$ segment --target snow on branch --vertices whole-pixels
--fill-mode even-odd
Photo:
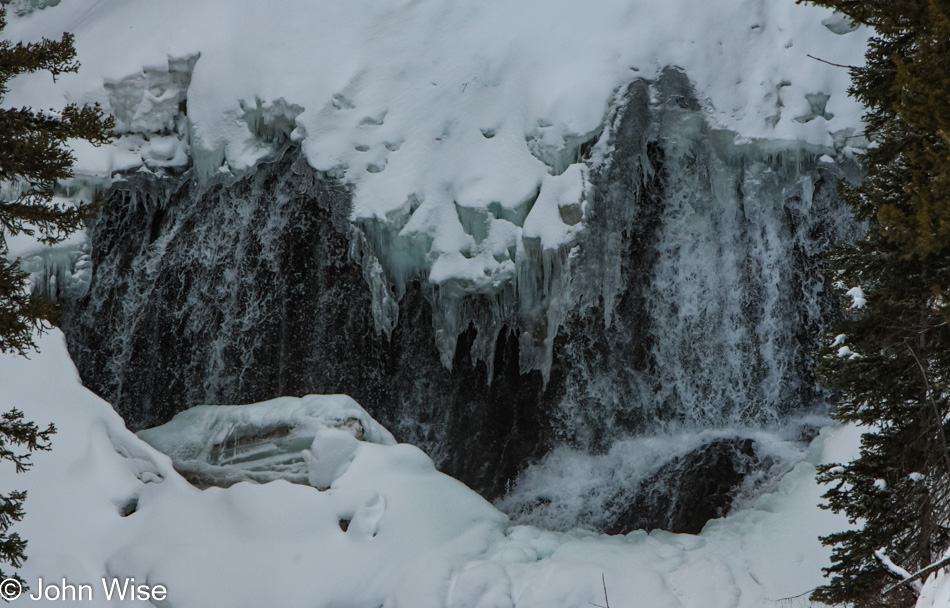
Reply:
[[[905,584],[910,583],[918,595],[922,588],[922,586],[919,580],[940,569],[950,566],[950,554],[944,558],[924,568],[912,575],[907,574],[903,569],[898,569],[905,573],[903,580],[885,589],[881,594],[884,595]],[[879,552],[875,552],[875,554],[880,559]],[[882,550],[880,553],[883,555]]]
[[[883,547],[874,552],[875,557],[893,574],[902,579],[900,583],[887,589],[890,589],[898,585],[911,582],[912,576],[909,572],[896,564],[887,556]],[[916,596],[922,591],[922,584],[914,578],[911,586]],[[886,589],[883,593],[887,593]]]
[[[857,286],[850,289],[845,293],[852,298],[852,304],[851,308],[863,308],[867,303],[865,294],[860,286]]]

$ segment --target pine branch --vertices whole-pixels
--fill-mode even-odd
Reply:
[[[946,472],[950,474],[950,452],[945,434],[943,421],[944,417],[940,415],[939,409],[933,399],[931,385],[925,367],[905,337],[904,343],[914,359],[921,373],[925,389],[925,393],[928,401],[932,409],[937,430],[937,434],[941,444],[941,451],[946,467]]]
[[[807,54],[807,58],[808,57],[820,62],[837,67],[845,68],[855,70],[864,69],[858,66],[840,64],[828,61],[814,56],[810,54]]]
[[[33,465],[29,461],[32,451],[48,451],[50,447],[50,437],[56,432],[55,425],[49,424],[47,428],[41,432],[34,422],[22,422],[23,412],[17,409],[10,411],[0,415],[0,460],[8,460],[14,463],[17,473],[23,473]],[[6,445],[25,446],[27,453],[18,455]]]
[[[943,559],[921,570],[907,578],[885,589],[882,593],[883,596],[903,585],[920,579],[942,568],[950,566],[950,556],[948,556]]]

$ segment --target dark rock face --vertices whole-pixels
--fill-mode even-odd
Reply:
[[[500,332],[491,386],[484,363],[473,364],[467,350],[474,333],[462,337],[452,373],[443,368],[434,344],[430,307],[416,283],[409,285],[400,305],[400,321],[390,340],[375,331],[363,270],[350,254],[349,192],[332,179],[321,179],[294,148],[245,178],[214,183],[199,191],[193,184],[136,179],[117,185],[92,233],[94,274],[88,295],[72,304],[63,325],[72,355],[87,386],[110,401],[134,431],[160,424],[192,405],[250,403],[282,395],[350,394],[402,440],[424,446],[442,468],[489,496],[497,496],[524,461],[537,453],[544,414],[535,407],[543,393],[540,372],[519,374],[517,334]]]
[[[855,231],[835,195],[836,174],[818,165],[814,154],[774,154],[748,146],[741,148],[706,124],[687,78],[668,69],[659,80],[631,82],[622,105],[608,119],[608,150],[591,171],[585,232],[576,257],[568,250],[543,253],[564,263],[563,294],[543,294],[537,320],[511,314],[486,325],[475,320],[459,333],[451,371],[443,365],[436,347],[433,288],[421,276],[391,289],[398,300],[398,320],[389,337],[377,331],[366,260],[374,255],[349,217],[351,194],[340,182],[314,171],[294,146],[242,178],[218,178],[200,186],[188,178],[132,177],[115,185],[92,234],[93,277],[87,295],[72,302],[62,326],[84,383],[112,403],[133,430],[154,426],[193,405],[248,403],[285,395],[346,392],[403,441],[421,446],[440,468],[492,499],[500,496],[521,471],[557,444],[604,452],[618,438],[672,425],[694,428],[777,423],[786,413],[819,406],[824,398],[811,373],[810,353],[830,307],[819,273],[825,248]],[[667,464],[682,473],[666,475],[636,495],[618,497],[614,532],[635,526],[690,531],[728,507],[727,495],[746,473],[743,448],[725,445]],[[520,337],[539,336],[554,306],[562,306],[550,378],[524,364]],[[496,345],[488,362],[473,358],[475,340]],[[483,301],[460,310],[486,310]]]
[[[637,529],[651,530],[657,528],[678,533],[698,534],[709,520],[725,516],[728,512],[737,491],[745,477],[763,465],[755,450],[754,442],[749,439],[732,439],[712,442],[685,456],[675,458],[642,483],[635,493],[619,494],[610,506],[614,522],[606,532],[619,535]]]
[[[640,433],[661,423],[697,428],[774,424],[790,413],[821,406],[825,398],[811,370],[815,339],[835,306],[819,275],[824,253],[832,243],[853,238],[857,229],[835,194],[838,176],[802,153],[768,154],[752,146],[738,147],[706,124],[691,86],[682,73],[668,69],[657,82],[635,81],[626,89],[625,104],[614,120],[609,161],[592,169],[588,233],[574,279],[577,307],[563,325],[557,339],[554,380],[562,383],[564,394],[555,409],[577,442],[604,451],[619,433]]]

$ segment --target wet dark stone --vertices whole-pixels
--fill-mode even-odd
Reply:
[[[623,534],[640,529],[648,530],[661,529],[677,533],[698,534],[709,520],[726,516],[740,485],[747,475],[761,468],[762,463],[756,453],[752,439],[728,439],[709,443],[685,456],[673,459],[641,484],[634,495],[618,495],[608,509],[615,513],[614,522],[606,532],[613,534]]]

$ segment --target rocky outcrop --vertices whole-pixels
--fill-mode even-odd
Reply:
[[[763,463],[756,453],[752,439],[730,439],[711,442],[685,456],[675,458],[646,480],[632,493],[623,493],[615,497],[608,508],[613,522],[607,533],[620,534],[639,529],[650,530],[657,528],[678,533],[698,534],[709,520],[726,516],[744,479],[752,472],[762,467]]]
[[[417,444],[444,470],[492,499],[501,496],[520,472],[558,444],[603,452],[616,439],[672,426],[699,428],[780,423],[788,413],[821,406],[824,397],[811,372],[810,353],[831,306],[819,272],[826,247],[856,230],[834,193],[839,171],[816,151],[734,143],[731,135],[710,128],[686,76],[670,68],[657,81],[635,80],[617,98],[599,143],[580,147],[577,158],[590,166],[581,237],[568,248],[540,251],[535,242],[520,283],[504,293],[442,293],[421,274],[396,285],[379,278],[397,276],[367,243],[368,225],[350,222],[351,196],[343,181],[311,169],[297,146],[284,144],[275,156],[241,177],[220,176],[201,183],[189,174],[175,178],[135,175],[115,184],[91,234],[93,274],[87,294],[72,302],[62,326],[84,383],[112,403],[134,430],[164,423],[178,412],[198,404],[251,403],[285,395],[345,393],[352,396],[401,441]],[[723,500],[745,471],[734,457],[743,450],[725,445],[668,466],[714,472],[706,483],[681,483],[667,474],[655,482],[675,486],[662,501],[627,495],[611,531],[638,526],[691,530],[729,505]],[[497,299],[531,291],[537,307],[497,306]],[[554,342],[549,373],[535,353],[544,336]],[[690,514],[680,510],[679,491],[703,507]],[[396,323],[380,330],[380,303],[393,307],[384,317]],[[438,345],[455,344],[450,367]],[[459,333],[446,337],[447,318]]]

